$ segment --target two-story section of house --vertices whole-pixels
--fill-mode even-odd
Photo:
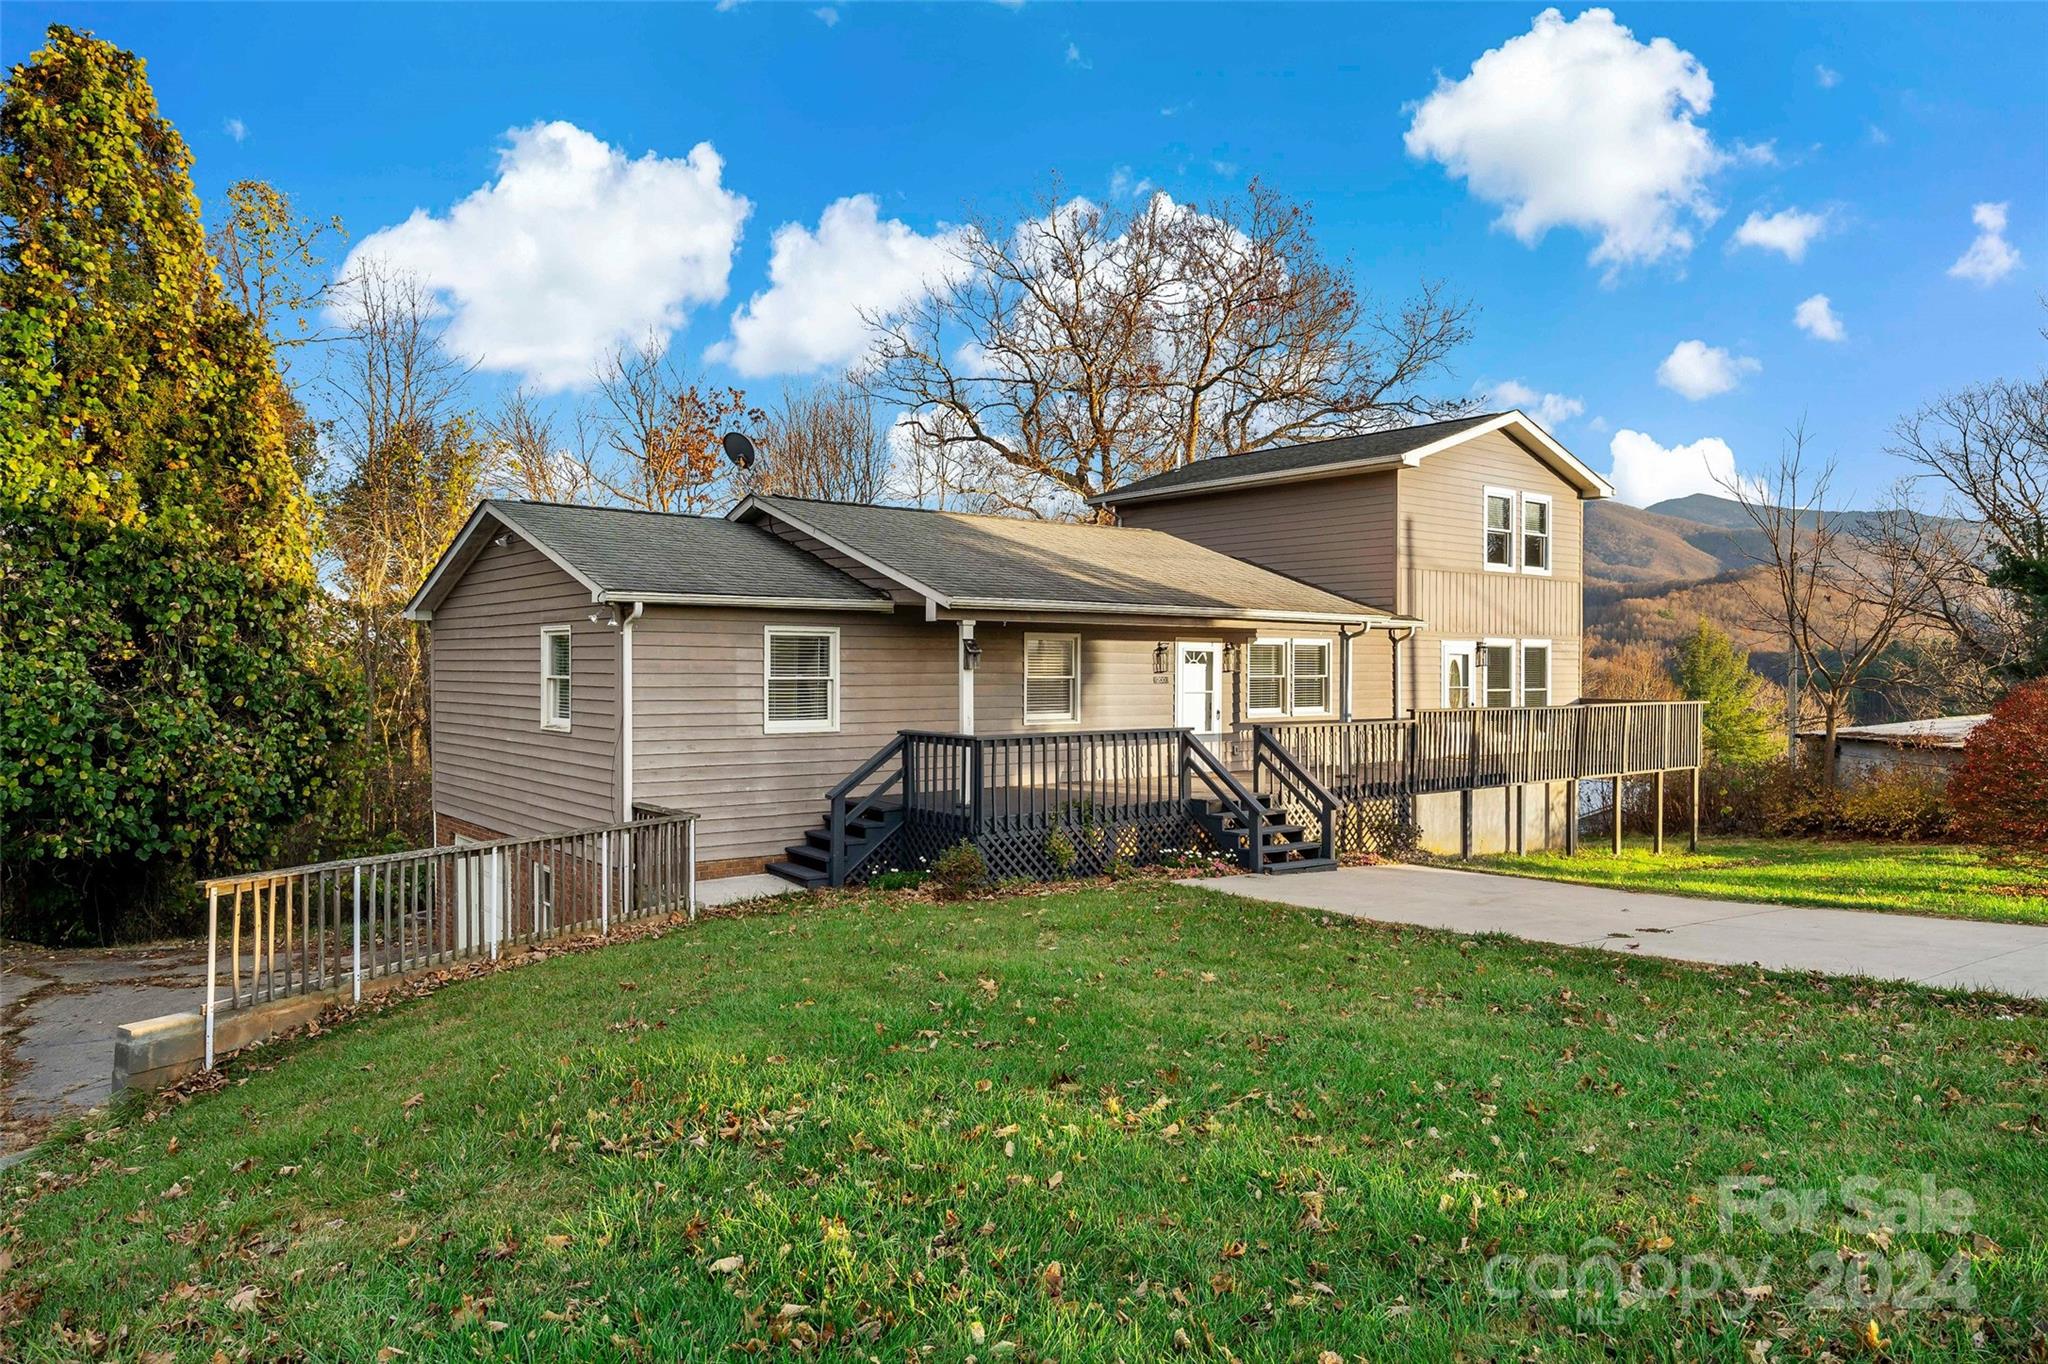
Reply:
[[[1397,619],[1422,622],[1353,641],[1351,713],[1361,718],[1400,715],[1417,708],[1564,704],[1580,698],[1581,685],[1583,501],[1612,495],[1609,484],[1521,412],[1509,411],[1196,462],[1096,497],[1124,525],[1160,530],[1348,597],[1385,603]]]

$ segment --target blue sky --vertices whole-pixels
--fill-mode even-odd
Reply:
[[[1397,297],[1423,276],[1441,276],[1483,309],[1450,390],[1517,384],[1549,396],[1559,438],[1604,471],[1620,448],[1638,498],[1688,489],[1720,440],[1746,468],[1769,458],[1801,415],[1858,497],[1872,497],[1900,471],[1880,454],[1895,417],[1946,388],[2039,367],[2048,259],[2048,94],[2039,78],[2048,8],[1632,6],[1539,19],[1539,6],[781,5],[714,7],[61,5],[18,0],[6,6],[0,56],[21,61],[50,21],[88,28],[145,56],[162,106],[191,142],[206,204],[238,177],[268,178],[315,215],[340,214],[356,243],[424,213],[395,243],[457,290],[458,328],[499,368],[484,388],[524,378],[571,385],[579,354],[608,328],[671,322],[685,355],[765,393],[845,330],[850,297],[904,275],[966,211],[1015,212],[1056,173],[1070,192],[1104,200],[1154,187],[1186,202],[1233,190],[1254,174],[1313,206],[1321,239],[1369,287]],[[735,312],[765,290],[784,224],[786,287],[757,305],[752,341],[727,346]]]

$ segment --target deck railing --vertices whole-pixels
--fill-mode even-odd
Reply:
[[[1256,729],[1291,754],[1312,777],[1334,793],[1351,797],[1404,796],[1483,789],[1520,784],[1637,776],[1699,767],[1701,760],[1700,705],[1696,702],[1603,702],[1550,707],[1515,707],[1425,710],[1403,719],[1261,725]]]
[[[542,836],[438,847],[205,880],[209,933],[205,1018],[206,1064],[211,1069],[216,1014],[291,997],[346,990],[358,999],[365,982],[499,955],[506,946],[573,934],[608,931],[613,923],[678,909],[695,917],[694,814],[641,806],[635,820]]]

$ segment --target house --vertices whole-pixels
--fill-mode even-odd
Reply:
[[[773,868],[808,882],[838,879],[903,825],[1010,830],[1016,871],[1150,857],[1202,826],[1238,846],[1272,844],[1290,865],[1327,862],[1333,834],[1313,828],[1327,793],[1274,734],[1338,736],[1342,727],[1416,710],[1563,708],[1579,696],[1581,500],[1608,495],[1608,485],[1521,413],[1508,412],[1197,463],[1104,495],[1117,525],[1060,523],[769,496],[751,496],[724,518],[501,500],[480,504],[407,608],[430,625],[436,840],[485,840],[630,818],[649,808],[698,812],[697,863],[705,876]],[[1496,764],[1495,842],[1561,842],[1565,779],[1510,783]],[[1430,741],[1483,756],[1472,727]],[[1246,785],[1261,774],[1294,794],[1284,801]],[[1445,822],[1420,803],[1424,834]],[[1473,845],[1470,792],[1460,844]]]
[[[1917,771],[1942,782],[1959,762],[1970,735],[1990,717],[1986,713],[1923,720],[1842,727],[1837,731],[1835,745],[1838,778],[1846,783],[1892,771]],[[1808,763],[1819,760],[1826,742],[1825,730],[1813,729],[1800,731],[1801,745]]]

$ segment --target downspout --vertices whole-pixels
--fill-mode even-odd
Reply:
[[[634,784],[633,739],[634,735],[633,650],[634,625],[644,612],[644,601],[634,601],[630,612],[622,617],[620,635],[620,750],[621,790],[620,823],[630,823],[634,817]]]

